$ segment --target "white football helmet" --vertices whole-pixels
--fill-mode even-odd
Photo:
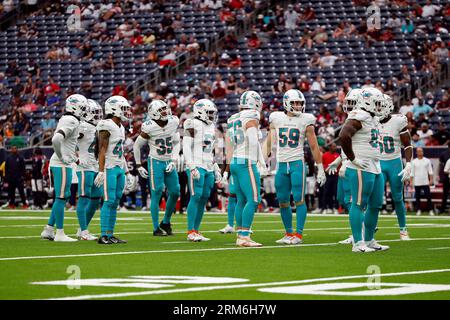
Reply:
[[[77,94],[73,94],[66,99],[65,110],[65,111],[70,113],[79,118],[84,118],[86,112],[88,108],[88,104],[87,100],[83,95]]]
[[[384,98],[383,93],[379,90],[375,88],[363,88],[361,92],[357,105],[357,107],[368,112],[373,114],[376,116],[381,116],[383,108],[384,102]]]
[[[283,99],[283,105],[286,111],[290,112],[297,116],[304,112],[305,108],[305,100],[304,96],[300,90],[294,89],[290,89],[284,94]],[[299,104],[298,106],[294,106],[292,102],[298,102]]]
[[[110,97],[106,100],[105,105],[105,115],[111,115],[117,117],[121,119],[121,121],[127,121],[132,119],[132,116],[131,107],[127,99],[121,96],[115,96]]]
[[[262,101],[261,97],[257,92],[253,91],[247,91],[242,94],[240,98],[239,107],[242,109],[251,109],[256,110],[260,112],[262,108]]]
[[[167,104],[167,103],[161,100],[153,100],[148,107],[148,113],[149,117],[153,120],[163,120],[163,121],[167,120],[170,115],[172,114],[170,108]]]
[[[212,124],[216,122],[217,120],[217,109],[213,101],[212,101],[208,99],[201,99],[197,101],[196,101],[193,108],[194,117],[195,117],[207,123],[208,124]]]
[[[103,110],[101,106],[96,101],[91,99],[87,99],[89,107],[87,111],[87,114],[85,118],[85,121],[93,123],[95,125],[97,125],[99,121],[103,118]]]
[[[380,116],[380,120],[382,120],[388,118],[390,114],[392,114],[394,111],[394,106],[392,98],[388,95],[387,94],[383,94],[384,97],[384,101],[382,113]]]
[[[351,89],[347,94],[344,100],[343,107],[343,111],[348,114],[350,112],[355,108],[356,108],[357,103],[360,98],[360,96],[362,89],[356,88],[358,89]]]

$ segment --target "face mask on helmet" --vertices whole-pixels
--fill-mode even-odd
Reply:
[[[356,106],[357,102],[355,99],[350,98],[346,98],[344,101],[343,108],[344,112],[347,113],[351,112]]]
[[[131,106],[128,104],[124,104],[120,106],[121,112],[122,110],[122,115],[121,120],[124,121],[131,120],[132,118]]]
[[[207,113],[209,122],[211,123],[215,123],[217,120],[217,110],[208,110]]]
[[[93,113],[93,117],[92,121],[95,125],[96,124],[103,118],[103,111],[101,107],[99,105],[98,107],[94,109],[92,113]]]
[[[166,121],[168,118],[171,114],[171,109],[166,105],[164,105],[160,107],[157,112],[158,112],[160,116],[160,120]]]
[[[290,108],[290,112],[295,113],[293,114],[298,114],[303,113],[305,104],[305,101],[297,100],[292,100],[289,102]]]

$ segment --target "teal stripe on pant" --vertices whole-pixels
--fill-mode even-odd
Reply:
[[[55,194],[55,200],[53,204],[52,209],[48,223],[48,225],[52,226],[56,224],[56,229],[63,229],[64,223],[64,213],[65,205],[67,200],[70,196],[70,189],[72,181],[72,167],[50,167],[51,173],[53,177],[53,182]]]

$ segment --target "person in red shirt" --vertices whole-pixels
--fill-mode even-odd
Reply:
[[[328,213],[328,214],[332,213],[336,214],[338,213],[337,208],[338,208],[337,199],[337,194],[338,174],[336,173],[332,175],[327,173],[326,174],[327,179],[324,186],[324,191],[322,194],[323,198],[322,200],[324,205],[324,209],[325,209],[323,213]],[[329,147],[327,152],[323,153],[322,162],[326,173],[329,165],[340,156],[337,151],[337,147],[335,143],[331,143]]]

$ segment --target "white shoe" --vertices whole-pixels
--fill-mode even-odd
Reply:
[[[419,210],[416,212],[416,216],[420,216],[421,214],[421,210]]]
[[[65,234],[63,229],[58,229],[57,228],[56,233],[54,240],[56,242],[75,242],[79,240],[72,238],[69,237]]]
[[[390,248],[389,246],[381,245],[378,243],[373,238],[373,240],[366,242],[366,246],[376,251],[385,251],[389,249]]]
[[[291,237],[291,244],[293,244],[294,245],[303,243],[303,241],[302,236],[297,233],[295,234]]]
[[[200,239],[200,241],[210,241],[210,238],[207,238],[205,237],[200,233],[198,231],[197,235]]]
[[[6,203],[0,207],[3,209],[5,209],[9,207],[9,202]]]
[[[369,248],[363,240],[362,240],[353,245],[352,250],[353,252],[362,253],[366,253],[375,252],[376,250],[372,248]]]
[[[287,233],[283,236],[284,237],[276,241],[276,243],[280,244],[284,244],[288,245],[293,243],[291,241],[293,237],[292,234],[289,234]]]
[[[236,241],[236,245],[242,247],[260,247],[263,245],[252,240],[249,236],[247,237],[245,237],[239,236]]]
[[[433,210],[430,210],[429,213],[430,216],[434,216],[435,214]]]
[[[234,227],[233,227],[228,224],[223,228],[218,231],[223,234],[234,233],[235,231]]]
[[[97,237],[91,234],[90,233],[88,230],[83,230],[85,231],[81,231],[80,236],[77,238],[80,240],[90,241],[94,241],[98,239]]]
[[[354,244],[354,240],[352,235],[351,235],[346,239],[338,242],[341,244]]]
[[[74,206],[70,206],[67,210],[68,211],[75,211],[75,207]]]
[[[321,209],[320,208],[316,208],[316,209],[312,211],[312,213],[317,214],[322,213]]]
[[[41,233],[41,239],[45,239],[53,241],[55,238],[55,234],[54,227],[47,225],[46,225]]]
[[[412,239],[410,238],[408,233],[405,229],[405,231],[400,231],[400,239],[406,241],[408,241]]]
[[[395,210],[391,212],[390,211],[390,215],[395,215],[396,214]]]
[[[192,232],[188,234],[187,239],[188,241],[195,242],[200,242],[201,240],[201,239],[197,233],[193,232]]]
[[[143,207],[142,206],[141,211],[148,211],[148,209],[145,205],[145,207]]]
[[[337,209],[333,209],[333,213],[334,215],[338,215],[339,213]]]
[[[382,210],[381,214],[385,215],[389,213],[385,210]]]

